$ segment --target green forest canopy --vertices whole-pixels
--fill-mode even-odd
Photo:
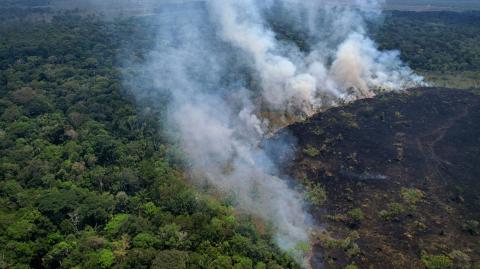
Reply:
[[[122,86],[117,56],[123,53],[120,47],[129,46],[137,49],[123,56],[138,60],[153,42],[142,31],[142,20],[103,22],[94,17],[60,16],[49,22],[7,22],[0,25],[0,163],[0,268],[260,268],[297,268],[292,259],[273,244],[271,228],[266,227],[260,234],[252,218],[234,212],[228,203],[199,194],[185,183],[180,152],[162,136],[158,119],[163,107],[144,113]]]
[[[104,22],[95,17],[63,16],[52,17],[52,22],[20,20],[27,10],[0,9],[1,17],[14,19],[0,24],[0,175],[0,267],[22,268],[203,268],[296,268],[295,262],[273,244],[272,232],[268,225],[259,231],[260,224],[250,217],[233,212],[230,200],[222,201],[196,192],[184,181],[182,153],[162,135],[162,101],[154,106],[146,101],[134,100],[122,85],[119,55],[133,62],[142,61],[153,44],[152,37],[143,31],[148,31],[147,19],[126,19]],[[400,49],[404,60],[417,70],[450,72],[458,71],[476,74],[480,71],[480,13],[427,13],[393,12],[387,15],[384,26],[370,28],[383,49]],[[147,83],[134,87],[149,87]]]

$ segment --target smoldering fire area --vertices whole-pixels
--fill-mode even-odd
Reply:
[[[309,242],[311,233],[316,225],[306,211],[303,194],[291,188],[287,179],[282,177],[273,161],[259,145],[267,134],[282,126],[305,118],[324,108],[355,100],[374,96],[376,92],[402,90],[409,87],[423,84],[423,80],[402,63],[396,51],[380,51],[367,34],[365,23],[381,16],[380,3],[373,1],[348,1],[338,3],[334,1],[254,1],[250,0],[234,1],[211,0],[171,4],[159,8],[155,20],[155,31],[151,33],[157,37],[157,44],[145,63],[134,67],[143,70],[153,82],[156,91],[171,95],[171,101],[168,105],[168,122],[192,163],[191,172],[204,177],[223,193],[234,193],[240,208],[273,224],[277,231],[276,239],[279,246],[287,251]],[[281,36],[274,28],[281,23],[287,29],[302,33],[305,46],[301,47],[293,40]],[[293,140],[276,140],[276,148],[282,148]],[[133,92],[140,97],[149,96],[152,92]],[[303,263],[301,253],[298,260]]]

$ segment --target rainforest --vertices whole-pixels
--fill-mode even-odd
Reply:
[[[480,7],[473,1],[387,1],[273,0],[203,1],[139,0],[103,1],[47,0],[0,0],[0,268],[233,268],[237,269],[318,268],[373,268],[480,269]]]

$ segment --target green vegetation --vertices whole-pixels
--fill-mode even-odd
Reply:
[[[426,253],[422,253],[421,259],[427,269],[453,269],[453,262],[448,256],[444,255],[427,255]]]
[[[371,26],[371,30],[375,39],[382,49],[392,49],[401,51],[401,58],[405,61],[414,69],[426,77],[428,81],[434,82],[436,85],[459,88],[480,88],[480,11],[474,11],[458,13],[454,12],[409,12],[393,11],[388,13],[384,22],[380,25],[376,24]]]
[[[353,263],[348,265],[343,269],[358,269],[358,267]]]
[[[320,237],[320,242],[322,246],[328,250],[343,250],[347,257],[352,258],[360,254],[360,248],[356,242],[360,238],[359,234],[354,230],[350,235],[343,239],[334,239],[329,234],[325,234]]]
[[[307,145],[305,149],[303,151],[307,156],[308,154],[308,156],[313,158],[318,156],[320,154],[320,150],[315,147],[311,145]]]
[[[346,212],[346,214],[337,214],[332,216],[332,215],[328,216],[329,219],[333,221],[340,222],[341,222],[347,225],[350,229],[358,228],[361,223],[365,218],[363,211],[361,208],[355,208]]]
[[[315,206],[320,207],[324,205],[327,200],[327,194],[323,186],[318,183],[314,183],[311,181],[307,179],[304,180],[305,194],[306,200],[311,204]]]
[[[401,190],[401,194],[403,199],[405,203],[412,205],[414,205],[421,201],[423,199],[424,195],[424,194],[421,190],[413,188],[402,188]]]
[[[388,221],[398,221],[403,213],[404,213],[404,208],[401,204],[393,202],[388,204],[388,209],[386,210],[381,210],[379,213],[380,217],[385,220]]]
[[[298,268],[290,257],[274,246],[270,230],[259,233],[250,217],[237,214],[229,207],[193,191],[184,181],[180,151],[162,136],[162,101],[148,110],[141,110],[146,102],[133,100],[122,86],[118,59],[114,55],[121,55],[132,61],[141,61],[154,41],[140,31],[145,28],[141,19],[131,19],[127,21],[102,22],[93,17],[60,16],[52,18],[52,22],[5,22],[0,27],[0,158],[0,268],[266,268]],[[123,45],[136,48],[131,54],[123,55]]]
[[[400,221],[401,217],[404,215],[412,216],[417,209],[416,205],[423,200],[425,194],[421,190],[414,188],[401,188],[400,194],[403,201],[403,203],[393,202],[387,205],[388,208],[380,211],[379,214],[380,218],[386,221]],[[419,230],[423,231],[427,229],[424,223],[416,220],[415,225]]]
[[[339,117],[342,122],[349,128],[354,129],[358,129],[359,127],[358,123],[356,122],[355,115],[342,111],[339,113]]]
[[[397,49],[401,51],[403,59],[407,61],[412,68],[420,70],[441,71],[480,71],[480,49],[479,45],[480,39],[480,12],[466,12],[462,13],[448,12],[407,12],[393,11],[388,13],[385,22],[381,25],[379,29],[375,29],[374,35],[382,48],[387,49]]]
[[[360,209],[362,208],[355,208],[347,212],[348,221],[351,226],[356,226],[360,224],[364,219],[364,215],[362,210]]]
[[[414,188],[402,188],[401,191],[401,196],[403,200],[405,206],[409,211],[411,213],[415,212],[417,208],[417,204],[423,200],[425,195],[425,193],[418,189]]]
[[[324,134],[325,132],[321,127],[317,125],[318,126],[315,126],[312,132],[316,135],[318,135],[319,136]]]

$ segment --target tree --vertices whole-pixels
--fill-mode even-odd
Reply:
[[[185,269],[187,268],[186,263],[187,257],[188,259],[188,255],[186,252],[175,250],[163,250],[165,251],[160,251],[155,257],[155,258],[152,263],[152,269]]]

